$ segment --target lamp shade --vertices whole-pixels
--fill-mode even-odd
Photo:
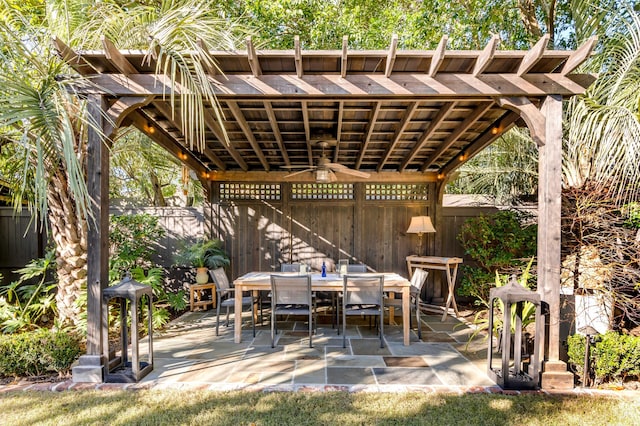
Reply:
[[[415,217],[412,217],[409,227],[406,232],[409,233],[414,233],[419,234],[436,232],[436,231],[429,216],[419,216]]]

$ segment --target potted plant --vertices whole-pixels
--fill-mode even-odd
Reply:
[[[228,265],[230,262],[228,256],[222,247],[222,242],[218,239],[205,239],[186,246],[178,252],[176,257],[179,264],[188,265],[196,268],[196,282],[201,284],[209,282],[208,270]]]

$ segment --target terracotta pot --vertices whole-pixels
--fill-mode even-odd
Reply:
[[[201,268],[197,268],[197,271],[195,279],[196,279],[196,283],[200,284],[204,284],[209,282],[209,279],[208,268],[204,267],[199,267]]]

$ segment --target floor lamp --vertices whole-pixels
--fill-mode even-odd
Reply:
[[[417,216],[412,218],[409,227],[406,232],[418,234],[418,256],[422,256],[422,235],[425,233],[432,233],[436,231],[429,216]]]

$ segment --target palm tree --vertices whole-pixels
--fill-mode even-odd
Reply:
[[[591,71],[599,73],[599,77],[583,96],[572,98],[567,105],[566,112],[568,132],[565,139],[564,178],[566,187],[580,187],[591,184],[596,190],[605,188],[623,196],[619,198],[622,203],[632,201],[640,195],[637,190],[640,177],[640,126],[639,116],[640,88],[640,16],[628,5],[620,5],[619,10],[605,10],[596,2],[578,0],[574,6],[581,16],[599,16],[605,21],[595,28],[591,25],[592,21],[585,22],[582,31],[586,35],[595,30],[600,30],[601,50],[589,65]]]
[[[90,124],[85,114],[85,103],[69,94],[56,77],[70,71],[51,53],[50,38],[55,35],[75,46],[96,48],[102,35],[107,36],[120,47],[147,49],[155,55],[160,71],[167,72],[172,79],[181,78],[193,94],[182,100],[182,114],[197,118],[182,121],[188,123],[187,140],[191,146],[201,147],[204,142],[202,113],[204,101],[218,105],[205,77],[205,69],[216,65],[203,63],[208,55],[183,55],[187,51],[200,51],[206,46],[210,48],[226,48],[234,46],[233,25],[217,17],[209,4],[192,0],[163,1],[149,5],[134,3],[123,6],[109,2],[45,2],[44,8],[27,17],[5,0],[0,5],[0,92],[0,138],[11,143],[13,172],[2,178],[11,184],[14,207],[19,208],[25,200],[32,212],[43,223],[47,217],[52,238],[56,246],[58,285],[57,302],[60,321],[76,323],[79,313],[75,303],[86,280],[87,227],[89,199],[86,186],[86,132]]]

